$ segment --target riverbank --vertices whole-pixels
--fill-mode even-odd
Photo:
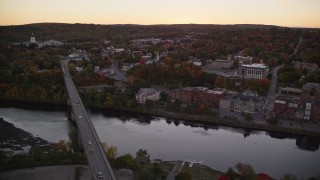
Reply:
[[[94,105],[90,105],[90,110],[102,112],[107,109],[112,109],[112,110],[121,112],[122,111],[128,112],[134,114],[150,116],[156,116],[163,117],[168,119],[168,121],[172,121],[177,123],[181,123],[189,125],[198,126],[208,127],[212,126],[216,127],[220,125],[232,127],[237,128],[242,128],[250,130],[258,130],[274,132],[281,133],[287,133],[291,134],[315,137],[320,138],[320,131],[312,131],[304,129],[290,128],[284,127],[280,125],[264,124],[258,124],[254,122],[242,122],[235,120],[227,119],[216,116],[197,115],[183,114],[158,110],[157,111],[144,108],[145,109],[120,109],[105,107]]]
[[[181,123],[188,124],[196,126],[218,126],[220,125],[233,127],[238,128],[242,128],[252,130],[260,130],[273,132],[286,133],[298,135],[308,136],[320,138],[320,131],[311,131],[306,129],[300,128],[294,128],[284,127],[280,125],[264,124],[258,124],[254,122],[240,122],[236,120],[225,119],[218,116],[196,115],[183,114],[179,113],[165,111],[159,110],[153,110],[145,108],[130,108],[132,109],[124,108],[118,108],[102,106],[94,105],[86,105],[92,111],[104,112],[107,110],[111,110],[115,112],[115,115],[120,115],[124,112],[132,115],[139,116],[143,115],[150,116],[156,116],[163,117],[169,119],[168,121],[172,121],[177,123]],[[66,103],[59,103],[38,101],[19,99],[0,98],[1,106],[4,107],[17,107],[25,109],[30,109],[39,108],[42,110],[46,110],[53,111],[58,110],[65,111],[68,107]]]
[[[29,147],[37,145],[40,146],[50,145],[51,143],[39,137],[34,137],[32,134],[25,131],[19,128],[17,128],[12,124],[5,121],[0,116],[0,130],[1,134],[0,139],[0,150],[9,151],[14,150],[12,151],[18,152],[22,152],[26,150]]]

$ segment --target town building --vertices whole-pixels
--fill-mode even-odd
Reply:
[[[234,61],[232,60],[223,60],[217,59],[213,61],[212,61],[211,65],[210,63],[211,68],[218,69],[228,69],[232,68],[232,67],[234,63]]]
[[[320,125],[320,100],[316,101],[314,101],[311,106],[310,115],[311,121],[315,122]]]
[[[275,115],[275,117],[281,118],[289,120],[303,120],[301,119],[309,120],[310,118],[310,109],[307,108],[308,105],[304,106],[300,105],[300,100],[299,100],[292,98],[293,99],[288,99],[288,97],[284,95],[278,95],[274,103],[273,111]]]
[[[56,47],[64,45],[64,43],[56,40],[48,40],[50,41],[46,41],[42,43],[39,43],[39,47],[43,47],[48,46]]]
[[[319,68],[318,64],[314,63],[298,62],[300,61],[296,62],[295,61],[294,67],[300,71],[305,70],[303,69],[307,69],[309,71],[318,71],[319,69]]]
[[[30,38],[30,43],[36,43],[35,37],[33,33],[32,34]]]
[[[299,97],[301,94],[302,90],[300,89],[289,87],[280,87],[279,90],[278,94],[285,96],[289,96],[290,98],[293,97]]]
[[[137,94],[135,96],[137,101],[142,104],[145,104],[146,100],[156,101],[160,99],[160,91],[155,90],[157,89],[149,88],[141,88]]]
[[[301,95],[301,100],[303,104],[309,102],[316,101],[320,101],[320,84],[318,83],[309,83],[305,84],[302,88]]]
[[[145,39],[136,39],[131,41],[132,45],[135,46],[145,45],[149,45],[153,44],[151,45],[157,44],[161,42],[161,39],[155,38],[147,38]]]
[[[240,64],[239,67],[239,74],[240,78],[249,79],[263,79],[267,77],[269,68],[268,66],[264,64],[259,64],[256,63],[252,64]]]
[[[24,42],[23,44],[28,47],[32,46],[30,45],[35,45],[40,48],[47,46],[51,46],[55,47],[59,46],[64,45],[64,43],[56,40],[51,40],[43,42],[40,42],[36,41],[36,38],[34,34],[32,32],[31,38],[30,36],[30,41],[28,42]]]
[[[121,69],[123,71],[127,71],[133,67],[139,64],[137,63],[124,63]]]
[[[280,87],[278,91],[278,95],[287,100],[293,100],[295,101],[300,105],[304,104],[300,102],[301,100],[301,98],[302,90],[300,89],[289,87]]]
[[[222,99],[226,94],[226,90],[221,88],[217,88],[213,90],[209,90],[208,88],[204,87],[184,87],[186,88],[176,89],[169,92],[169,96],[173,99],[177,99],[186,104],[205,104],[211,107],[219,108],[220,99]]]
[[[183,103],[188,104],[192,104],[193,102],[193,89],[195,88],[191,87],[183,87],[185,88],[181,88],[173,90],[169,92],[169,96],[173,99],[177,99],[181,101]]]
[[[233,103],[234,101],[233,96],[225,96],[224,98],[220,99],[219,106],[219,110],[222,111],[232,111],[233,109],[233,105],[234,107]]]
[[[89,60],[89,57],[88,59],[85,49],[84,51],[80,50],[73,49],[74,52],[70,54],[69,53],[69,58],[72,60],[80,61],[81,60]]]
[[[234,111],[239,112],[244,112],[253,113],[261,110],[262,106],[262,100],[258,95],[258,93],[248,90],[247,90],[235,97],[234,102]]]
[[[253,57],[249,56],[245,56],[237,55],[236,57],[235,55],[233,59],[237,61],[238,61],[239,64],[252,64],[253,60]]]

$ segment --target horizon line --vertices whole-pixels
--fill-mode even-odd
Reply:
[[[93,25],[130,25],[143,26],[147,26],[168,25],[166,26],[175,25],[214,25],[227,26],[246,25],[266,26],[272,26],[286,28],[297,28],[316,29],[320,29],[320,27],[314,27],[296,26],[283,26],[279,25],[263,24],[251,24],[247,23],[231,24],[219,24],[201,23],[180,23],[156,24],[133,24],[127,23],[111,24],[93,23],[78,23],[60,22],[37,22],[35,23],[17,24],[13,24],[9,25],[9,24],[4,25],[0,25],[0,27],[17,26],[22,26],[38,24],[74,24]]]

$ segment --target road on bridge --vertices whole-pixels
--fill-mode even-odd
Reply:
[[[68,60],[61,60],[61,67],[63,71],[66,88],[69,96],[70,105],[75,116],[75,119],[85,152],[87,159],[89,165],[94,179],[98,179],[115,180],[116,178],[114,174],[113,170],[109,163],[107,159],[103,148],[100,142],[100,140],[88,115],[84,107],[80,97],[74,84],[71,76],[68,69]]]

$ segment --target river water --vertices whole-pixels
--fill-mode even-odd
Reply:
[[[294,174],[299,178],[303,178],[320,175],[320,160],[319,139],[283,134],[274,134],[263,131],[250,131],[238,128],[232,128],[223,126],[209,127],[196,127],[181,123],[173,122],[164,118],[154,117],[148,117],[123,113],[111,113],[89,112],[92,121],[102,142],[118,147],[118,155],[129,153],[134,154],[140,149],[146,149],[150,154],[152,159],[156,158],[164,160],[181,160],[190,159],[200,161],[216,170],[225,171],[230,167],[234,167],[238,162],[247,163],[253,166],[257,173],[263,172],[268,174],[277,179],[288,173]],[[68,134],[71,124],[67,119],[67,113],[62,111],[53,111],[27,110],[15,108],[0,108],[0,116],[6,121],[11,123],[15,126],[42,138],[50,142],[57,142],[60,140],[69,140]]]

